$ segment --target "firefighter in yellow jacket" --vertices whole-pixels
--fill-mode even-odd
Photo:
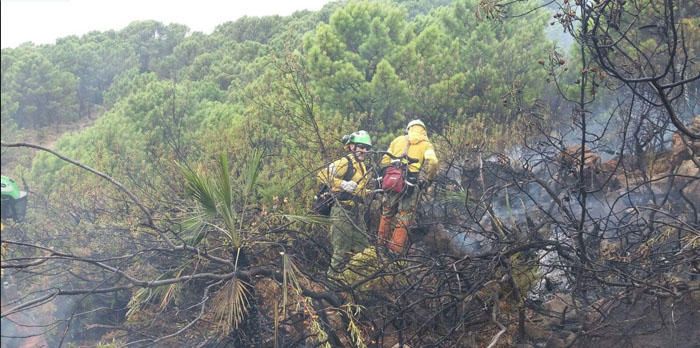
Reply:
[[[319,182],[328,186],[335,199],[335,204],[332,206],[330,216],[333,221],[329,238],[333,249],[330,266],[327,273],[329,277],[336,277],[342,273],[347,263],[353,255],[364,250],[369,245],[369,241],[363,214],[364,202],[367,192],[368,174],[364,162],[367,152],[371,149],[372,143],[369,135],[365,130],[361,130],[344,137],[344,142],[349,154],[335,161],[318,173],[317,177]],[[348,171],[352,171],[352,175],[348,177]]]
[[[414,217],[421,191],[428,187],[437,174],[438,160],[433,146],[428,138],[425,124],[420,120],[413,120],[408,123],[404,135],[394,139],[387,150],[394,158],[384,155],[381,162],[381,167],[385,169],[394,163],[391,161],[397,161],[407,166],[407,183],[402,192],[396,192],[390,191],[385,193],[383,201],[383,208],[378,230],[378,240],[381,245],[385,243],[394,253],[400,253],[404,251],[408,238],[408,229]],[[395,225],[392,231],[392,221]]]

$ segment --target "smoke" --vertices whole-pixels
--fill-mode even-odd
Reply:
[[[2,294],[3,299],[2,310],[4,312],[20,304],[29,303],[36,299],[47,297],[47,301],[42,301],[2,318],[2,347],[48,347],[57,346],[62,341],[64,345],[74,342],[83,342],[87,339],[99,338],[99,333],[103,331],[98,329],[86,330],[83,324],[87,321],[94,323],[104,322],[104,314],[105,310],[112,312],[108,306],[116,304],[110,302],[104,303],[94,297],[100,295],[61,296],[53,297],[47,296],[54,292],[53,288],[37,291],[29,290],[37,286],[36,279],[31,277],[22,279],[21,275],[10,276],[6,274],[4,278],[5,283]],[[81,313],[83,307],[92,307],[88,312]],[[56,278],[51,277],[48,282],[57,282]],[[65,288],[72,288],[69,284]]]
[[[52,303],[29,308],[6,315],[0,319],[2,347],[48,347],[47,338],[47,333],[55,327],[56,321],[52,320],[51,316],[47,316],[45,312],[47,306],[53,306],[57,304]],[[10,310],[21,302],[27,300],[19,290],[14,277],[7,275],[3,277],[2,308],[3,313]]]

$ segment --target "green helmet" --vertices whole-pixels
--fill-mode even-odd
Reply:
[[[8,177],[3,175],[1,178],[1,191],[3,197],[8,197],[12,199],[18,199],[20,196],[20,188],[18,184],[12,179]]]
[[[6,219],[12,219],[16,221],[22,221],[25,215],[27,204],[27,192],[21,190],[18,184],[12,179],[6,176],[1,176],[2,196],[0,208],[0,217],[3,221]]]
[[[372,146],[372,144],[370,136],[367,132],[363,130],[359,130],[347,136],[343,136],[344,143],[345,145],[354,144],[362,144],[366,145],[370,147]]]

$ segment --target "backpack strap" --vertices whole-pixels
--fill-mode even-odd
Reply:
[[[408,156],[407,155],[408,149],[409,151],[410,143],[408,137],[408,135],[405,136],[406,141],[406,145],[402,154],[400,158],[403,160],[405,160],[405,164],[408,165],[413,164],[411,163],[416,163],[420,162],[419,160],[412,158]]]
[[[410,146],[410,142],[407,134],[405,137],[406,141],[406,145],[403,152],[401,156],[401,158],[405,158],[407,157],[407,153]]]
[[[355,173],[355,169],[352,161],[348,154],[344,156],[348,163],[346,168],[346,172],[343,176],[342,180],[346,181],[350,181],[354,175]]]

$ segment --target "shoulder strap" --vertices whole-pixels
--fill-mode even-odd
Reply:
[[[407,156],[408,151],[410,146],[411,145],[407,134],[405,137],[406,141],[406,145],[402,154],[401,158],[406,160],[408,163],[408,164],[420,162],[419,160],[411,158],[412,157]]]
[[[346,181],[350,181],[354,175],[355,171],[355,169],[353,163],[351,159],[347,154],[346,156],[344,156],[348,163],[346,168],[346,172],[343,176],[343,180]]]
[[[401,156],[403,158],[407,156],[408,148],[409,150],[410,142],[407,134],[405,137],[406,141],[406,145],[403,152]]]

